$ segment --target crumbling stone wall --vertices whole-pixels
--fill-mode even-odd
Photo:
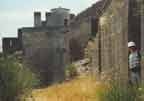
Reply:
[[[141,3],[143,2],[140,3],[141,0],[131,0],[130,2],[129,0],[129,5],[128,20],[128,41],[134,41],[136,44],[138,49],[140,50],[141,48],[141,40],[140,42],[141,38],[141,13],[140,8],[141,10]]]
[[[143,51],[144,52],[144,3],[141,5],[141,51]],[[144,2],[144,1],[143,1]]]
[[[70,27],[69,35],[70,45],[70,50],[71,60],[73,61],[78,60],[84,58],[84,48],[85,50],[87,43],[88,45],[88,42],[92,35],[92,20],[93,18],[98,19],[99,19],[99,18],[106,9],[109,4],[112,1],[110,0],[102,0],[92,5],[92,7],[90,7],[76,16],[73,22],[71,23],[69,27]],[[96,27],[95,29],[97,29],[97,27],[98,26],[93,26]],[[97,25],[97,21],[96,24]]]
[[[127,79],[128,73],[128,50],[127,46],[128,36],[128,14],[128,1],[126,0],[125,1],[121,0],[112,0],[111,4],[109,6],[105,12],[100,18],[99,29],[99,31],[96,37],[94,42],[96,46],[94,49],[92,59],[92,63],[95,70],[93,71],[99,72],[103,72],[107,73],[111,75],[117,79]]]
[[[3,53],[6,54],[12,54],[16,52],[16,51],[20,51],[21,49],[21,43],[19,38],[13,37],[10,38],[10,37],[6,38],[3,38],[2,41],[2,45]]]
[[[85,20],[80,23],[77,23],[71,26],[70,28],[70,32],[68,33],[69,37],[68,35],[69,43],[70,53],[71,61],[74,61],[79,60],[84,58],[84,50],[86,46],[89,39],[90,33],[91,33],[90,26],[91,22],[90,24],[89,20]]]

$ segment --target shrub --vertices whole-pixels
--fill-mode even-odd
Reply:
[[[20,62],[15,56],[1,56],[0,59],[0,101],[17,101],[19,97],[20,96],[25,94],[29,94],[27,93],[32,90],[32,88],[38,84],[39,82],[39,81],[34,73],[32,73],[28,67],[24,67],[26,66]]]
[[[74,64],[71,64],[67,66],[65,72],[66,78],[73,78],[78,75],[76,67]]]

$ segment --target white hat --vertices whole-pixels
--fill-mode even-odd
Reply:
[[[128,43],[128,47],[131,47],[136,46],[135,42],[131,42],[133,41],[129,42]]]

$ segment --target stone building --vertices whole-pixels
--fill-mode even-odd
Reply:
[[[107,6],[108,6],[110,2],[106,0],[102,0],[91,7],[82,12],[75,17],[74,15],[69,13],[69,9],[61,8],[52,9],[51,12],[46,12],[45,17],[46,15],[46,20],[44,21],[41,20],[41,13],[39,12],[35,12],[34,15],[34,27],[28,27],[20,28],[18,31],[18,40],[19,38],[21,44],[21,48],[23,52],[24,57],[28,62],[28,63],[32,65],[33,69],[41,75],[41,78],[44,84],[48,84],[52,82],[58,82],[64,80],[64,67],[69,63],[73,61],[76,61],[81,59],[84,58],[84,50],[89,40],[93,34],[95,37],[97,30],[98,32],[98,20],[99,18],[105,10]]]
[[[108,6],[108,2],[105,2],[106,0],[99,2],[95,4],[90,8],[89,8],[81,13],[77,16],[76,17],[72,14],[69,13],[69,9],[61,8],[52,9],[51,12],[46,12],[46,19],[45,21],[41,21],[41,13],[39,12],[35,12],[34,15],[34,27],[28,27],[20,28],[18,32],[19,38],[21,40],[23,53],[25,58],[33,67],[35,71],[41,74],[42,80],[45,84],[53,82],[56,82],[64,80],[64,67],[68,64],[73,61],[76,61],[81,59],[84,58],[84,50],[90,38],[92,31],[97,31],[97,27],[94,26],[99,24],[97,18],[98,18],[100,14],[102,14],[101,10],[104,10],[105,8],[104,4]],[[95,14],[96,12],[96,16],[94,16]]]
[[[106,0],[99,2],[95,4],[90,8],[87,9],[75,17],[74,15],[69,13],[69,9],[61,8],[56,8],[51,10],[51,12],[46,12],[46,20],[44,21],[41,20],[41,13],[39,12],[35,12],[34,15],[34,27],[27,27],[19,29],[18,34],[20,41],[21,39],[23,53],[25,58],[33,67],[36,71],[40,73],[44,82],[50,81],[51,82],[60,81],[64,79],[64,68],[68,63],[84,58],[84,48],[86,47],[87,43],[90,39],[91,33],[96,33],[97,29],[98,22],[98,20],[97,20],[102,13],[102,12],[105,8],[106,7],[102,5],[108,5],[108,2],[105,2]]]
[[[21,44],[19,38],[15,37],[10,37],[12,38],[9,37],[5,38],[7,37],[3,38],[2,39],[2,49],[4,50],[2,50],[4,54],[12,54],[16,51],[22,50],[21,49]]]
[[[64,80],[64,68],[68,63],[69,62],[68,42],[67,37],[66,39],[68,29],[67,27],[70,20],[72,14],[69,13],[69,9],[62,8],[60,7],[61,8],[56,8],[51,10],[51,12],[46,13],[46,20],[44,21],[41,20],[41,13],[39,12],[35,12],[34,15],[34,27],[26,27],[19,29],[19,35],[22,42],[22,48],[24,56],[24,57],[28,62],[28,63],[32,65],[33,69],[34,70],[39,73],[40,73],[41,79],[44,84],[48,84],[52,82],[58,82]]]

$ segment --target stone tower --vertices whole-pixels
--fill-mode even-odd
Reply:
[[[68,48],[68,44],[66,36],[67,27],[65,25],[65,19],[69,19],[69,9],[61,8],[55,8],[57,9],[52,9],[51,12],[46,12],[46,20],[44,21],[41,20],[41,12],[34,12],[34,27],[26,27],[19,29],[19,34],[21,37],[22,43],[22,47],[24,55],[25,60],[32,66],[32,70],[40,74],[42,83],[44,84],[48,84],[56,82],[59,82],[64,80],[64,72],[65,68],[68,63],[69,59],[68,57],[69,55]]]

